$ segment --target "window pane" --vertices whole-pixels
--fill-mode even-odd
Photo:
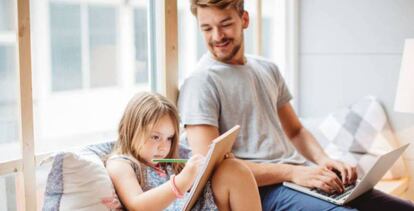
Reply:
[[[91,3],[83,2],[78,3],[63,1],[52,1],[47,4],[50,15],[44,15],[42,1],[34,1],[32,25],[38,28],[32,28],[32,43],[37,46],[32,49],[34,57],[34,92],[35,150],[36,154],[59,151],[100,142],[115,141],[118,123],[127,103],[134,93],[143,87],[135,86],[133,61],[135,61],[134,52],[134,18],[133,13],[135,8],[124,4],[111,4],[95,2]],[[48,48],[49,37],[54,37],[54,43],[51,47],[51,52],[42,49]],[[51,22],[50,29],[41,30],[45,20]],[[58,59],[60,63],[53,63],[43,58],[51,58],[52,62]],[[64,71],[56,71],[56,66]],[[48,72],[50,63],[52,70]],[[57,72],[62,76],[57,78]],[[57,90],[69,90],[55,92]]]
[[[117,84],[117,76],[116,72],[117,68],[117,14],[116,8],[108,7],[91,6],[89,9],[89,32],[90,54],[90,73],[91,87],[100,87],[113,86]]]
[[[244,37],[245,53],[248,54],[254,54],[255,37],[254,33],[256,25],[255,20],[256,22],[257,17],[256,12],[256,0],[252,1],[253,0],[246,0],[244,6],[246,11],[247,10],[249,14],[249,24],[248,28],[244,31]]]
[[[79,5],[70,5],[55,3],[50,3],[51,47],[52,71],[52,91],[70,90],[82,88],[82,72],[81,41],[81,24],[80,15],[81,9]]]
[[[286,20],[286,0],[263,0],[262,7],[262,34],[263,56],[269,59],[274,62],[278,65],[279,69],[283,74],[285,70],[285,64],[286,56],[285,52],[286,48],[285,32],[286,26],[285,24]]]
[[[179,73],[179,83],[181,84],[188,75],[193,71],[196,66],[198,60],[207,50],[205,45],[203,36],[198,28],[197,20],[190,11],[190,1],[177,1],[178,11],[178,25],[179,29],[178,31],[178,35]]]
[[[20,155],[20,149],[19,151],[20,142],[17,141],[19,136],[19,129],[18,98],[18,85],[16,65],[16,54],[14,46],[6,46],[0,44],[0,161],[15,159]]]
[[[147,13],[147,8],[139,7],[134,9],[134,27],[135,49],[135,82],[139,84],[146,83],[150,82],[149,81],[148,55],[148,39],[147,32],[148,34],[147,20],[148,22]]]
[[[14,29],[15,21],[16,20],[12,17],[15,17],[14,13],[15,11],[15,1],[11,0],[0,0],[0,12],[1,16],[0,21],[0,31],[9,31]]]
[[[17,72],[15,68],[16,66],[15,50],[14,47],[0,45],[0,144],[15,141],[18,139],[18,130],[17,95]]]
[[[16,191],[15,174],[11,175],[3,176],[0,176],[0,210],[4,210],[11,211],[17,210],[16,195]]]

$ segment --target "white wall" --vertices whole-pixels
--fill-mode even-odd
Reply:
[[[300,45],[299,114],[303,117],[310,117],[321,116],[352,103],[364,96],[369,95],[377,96],[384,103],[392,124],[402,143],[410,142],[414,145],[414,114],[405,114],[393,112],[393,106],[400,67],[401,57],[405,38],[414,38],[414,0],[301,0],[300,5]],[[414,177],[414,147],[412,145],[405,154],[405,158],[410,169],[411,176]],[[411,183],[410,191],[414,197],[414,184]]]

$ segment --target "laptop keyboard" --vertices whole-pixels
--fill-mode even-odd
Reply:
[[[310,190],[313,191],[328,197],[335,199],[339,199],[349,194],[350,190],[351,192],[354,187],[355,189],[355,184],[350,184],[352,185],[345,186],[345,191],[341,193],[329,193],[319,189],[314,188]]]

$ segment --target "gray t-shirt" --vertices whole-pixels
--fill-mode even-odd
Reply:
[[[276,65],[263,59],[247,56],[247,61],[245,65],[232,65],[219,62],[212,58],[211,54],[207,53],[200,60],[195,71],[185,81],[180,90],[178,105],[183,125],[195,125],[204,124],[216,126],[221,134],[238,124],[241,128],[233,149],[235,156],[242,159],[258,162],[289,163],[304,163],[304,159],[295,149],[286,136],[282,128],[277,111],[278,107],[290,101],[292,97]]]

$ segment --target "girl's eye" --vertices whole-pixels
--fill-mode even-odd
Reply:
[[[173,141],[173,137],[169,137],[167,140],[171,142]]]
[[[152,140],[157,141],[161,138],[160,137],[155,135],[151,137]]]

